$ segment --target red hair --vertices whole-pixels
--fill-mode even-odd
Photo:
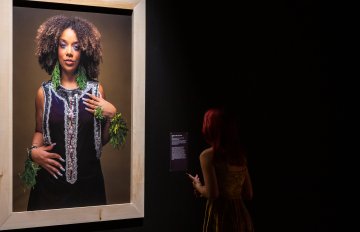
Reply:
[[[205,112],[204,116],[202,129],[202,133],[207,143],[208,143],[213,147],[215,151],[221,150],[221,144],[222,136],[224,128],[224,114],[223,110],[214,108],[211,108]]]
[[[238,133],[238,129],[235,118],[231,117],[225,114],[224,110],[219,108],[211,108],[206,111],[204,115],[202,129],[202,133],[207,143],[213,147],[215,154],[220,154],[231,163],[240,163],[241,158],[244,154],[244,148],[240,142],[239,134]]]

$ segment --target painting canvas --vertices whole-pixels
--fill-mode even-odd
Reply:
[[[37,4],[32,5],[29,0],[27,7],[13,5],[12,1],[1,1],[1,29],[14,32],[1,39],[1,50],[9,55],[1,59],[1,106],[5,111],[0,125],[1,133],[0,143],[6,150],[0,157],[0,230],[7,229],[101,221],[143,217],[144,211],[144,160],[145,66],[145,1],[113,1],[113,6],[105,1],[90,1],[85,4],[93,10],[80,11],[66,10],[74,7],[66,7],[67,1],[52,1],[64,4],[65,9],[48,9],[42,8]],[[117,150],[106,144],[103,150],[102,161],[106,193],[108,204],[88,207],[68,208],[30,212],[26,210],[28,191],[21,185],[18,174],[23,168],[24,160],[26,156],[26,148],[31,141],[32,134],[34,130],[34,99],[36,90],[41,82],[49,78],[45,72],[41,70],[34,55],[34,38],[37,28],[42,21],[48,17],[56,14],[71,15],[76,15],[87,19],[96,25],[102,35],[103,55],[103,61],[100,66],[100,72],[99,81],[103,83],[108,99],[112,99],[125,118],[130,129],[125,146]],[[80,7],[76,9],[90,9]]]

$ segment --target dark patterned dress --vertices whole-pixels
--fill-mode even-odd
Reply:
[[[49,144],[56,143],[52,152],[59,154],[66,162],[61,162],[66,171],[59,171],[64,175],[55,178],[43,168],[40,169],[36,178],[36,184],[30,193],[28,205],[28,210],[36,210],[62,208],[76,207],[106,204],[106,199],[104,183],[100,160],[102,146],[101,139],[101,122],[95,118],[93,114],[85,110],[85,106],[81,98],[86,97],[85,92],[99,96],[98,87],[98,82],[88,81],[85,90],[76,89],[70,90],[60,86],[56,91],[52,86],[50,81],[42,83],[42,87],[45,95],[42,129],[44,144]]]
[[[247,170],[247,166],[243,166],[239,171],[229,171],[226,162],[220,162],[215,164],[215,169],[219,190],[219,197],[215,200],[209,199],[207,200],[203,227],[203,232],[250,232],[254,231],[252,221],[250,215],[242,198],[241,199],[241,194]]]

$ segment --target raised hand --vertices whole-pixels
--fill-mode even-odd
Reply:
[[[105,117],[112,118],[115,116],[116,112],[116,108],[109,102],[104,99],[101,95],[98,97],[94,95],[87,93],[87,96],[90,98],[83,98],[83,103],[87,106],[85,109],[90,112],[94,114],[95,114],[96,108],[100,107],[101,109],[102,115]]]
[[[190,175],[192,174],[187,173],[188,177],[192,180],[193,187],[194,186],[198,184],[200,184],[201,186],[201,184],[198,174],[197,174],[194,176]]]
[[[197,197],[201,197],[201,195],[197,187],[201,187],[202,185],[198,175],[197,173],[195,176],[190,175],[192,174],[187,173],[188,178],[189,177],[192,182],[192,183],[194,190],[194,195]]]

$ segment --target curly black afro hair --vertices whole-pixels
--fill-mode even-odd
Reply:
[[[97,28],[91,23],[85,19],[73,16],[57,15],[49,18],[38,27],[36,38],[36,50],[35,54],[38,58],[38,61],[42,69],[44,69],[50,76],[54,68],[58,59],[58,45],[60,36],[65,29],[70,28],[75,31],[80,44],[81,56],[80,65],[84,67],[88,78],[92,80],[97,80],[99,73],[99,65],[102,60],[102,48],[100,43],[101,35]]]

